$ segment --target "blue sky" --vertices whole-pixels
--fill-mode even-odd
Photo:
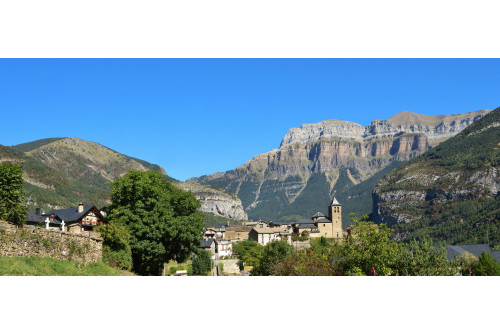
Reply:
[[[282,138],[290,128],[327,119],[347,120],[366,125],[375,118],[386,119],[403,110],[429,115],[461,113],[500,106],[500,59],[0,59],[0,104],[1,120],[0,145],[12,145],[49,137],[75,137],[100,143],[121,153],[161,165],[172,177],[182,180],[192,177],[232,169],[259,154],[279,147]]]

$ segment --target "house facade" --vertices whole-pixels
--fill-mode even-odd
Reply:
[[[52,215],[60,221],[65,223],[65,230],[71,233],[92,232],[96,226],[103,224],[102,220],[103,217],[100,211],[94,206],[84,206],[81,202],[78,207],[56,210],[52,210],[47,213],[48,216]]]

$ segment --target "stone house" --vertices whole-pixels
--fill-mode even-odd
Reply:
[[[200,248],[201,248],[208,251],[213,255],[215,255],[217,251],[217,244],[215,240],[216,239],[210,238],[209,239],[203,240],[200,241]]]
[[[275,229],[268,227],[253,227],[249,234],[249,239],[255,241],[264,246],[265,245],[275,240],[280,240],[281,238]]]
[[[249,234],[252,229],[253,228],[249,226],[245,226],[241,225],[242,226],[233,226],[227,227],[225,233],[225,238],[223,239],[229,240],[233,242],[237,242],[250,239],[249,238]]]
[[[262,227],[269,227],[269,223],[268,225],[265,221],[261,220],[257,221],[259,222],[244,222],[243,225],[246,226],[252,227],[252,228],[257,226]]]
[[[60,230],[64,231],[65,222],[58,219],[54,214],[50,214],[41,213],[39,208],[37,208],[36,211],[28,211],[27,218],[25,224],[31,226],[37,226],[41,227],[44,226],[48,230]]]
[[[103,224],[102,220],[103,217],[100,211],[94,206],[84,206],[81,202],[78,207],[74,207],[65,209],[56,210],[52,210],[47,213],[49,216],[53,214],[55,218],[65,223],[65,228],[68,232],[72,233],[91,232],[97,226]]]

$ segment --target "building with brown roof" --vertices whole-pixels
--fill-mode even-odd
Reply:
[[[237,242],[250,239],[249,238],[249,234],[252,229],[252,227],[248,226],[237,225],[235,226],[231,226],[227,227],[225,232],[225,236],[224,238],[233,242]]]

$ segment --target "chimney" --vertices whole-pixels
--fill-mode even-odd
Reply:
[[[37,215],[40,215],[41,211],[41,209],[37,207],[35,211]]]
[[[83,203],[79,203],[78,207],[78,211],[79,213],[83,212]]]

